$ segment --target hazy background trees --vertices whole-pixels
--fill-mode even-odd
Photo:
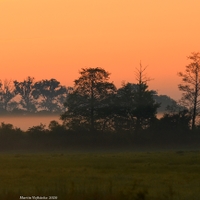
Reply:
[[[1,109],[3,112],[8,111],[9,111],[10,108],[11,110],[14,104],[14,101],[11,102],[11,101],[16,95],[16,93],[14,85],[12,81],[10,80],[4,80],[3,83],[0,79],[0,105]]]
[[[16,94],[20,95],[20,102],[19,102],[23,109],[24,109],[29,112],[36,112],[36,107],[33,95],[32,94],[34,86],[34,78],[32,77],[27,77],[24,81],[20,82],[19,83],[16,79],[14,82]]]
[[[65,111],[64,103],[66,99],[68,91],[72,90],[72,88],[61,85],[60,82],[55,79],[45,80],[41,80],[36,82],[34,77],[28,77],[21,82],[16,80],[15,81],[9,80],[0,81],[0,108],[1,114],[10,113],[17,114],[24,113],[28,114],[29,113],[44,113],[45,110],[48,113],[60,113]]]
[[[64,98],[66,100],[67,93],[67,89],[66,87],[61,85],[60,82],[55,79],[51,79],[49,80],[42,80],[35,83],[33,89],[32,94],[34,98],[34,99],[38,100],[37,104],[39,109],[46,111],[53,112],[63,111],[62,110],[63,105],[61,104],[65,102],[60,101]]]

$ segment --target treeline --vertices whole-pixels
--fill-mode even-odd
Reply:
[[[17,114],[25,113],[29,114],[38,113],[59,113],[64,111],[64,102],[66,101],[66,97],[69,91],[70,91],[70,87],[63,86],[56,79],[42,80],[36,82],[33,77],[27,77],[24,81],[20,82],[16,80],[14,81],[9,80],[0,81],[0,114],[4,114],[8,113]]]
[[[35,81],[33,77],[28,77],[23,82],[13,81],[6,81],[0,84],[0,102],[1,114],[10,113],[20,114],[47,113],[57,113],[63,122],[62,125],[66,131],[79,132],[99,132],[122,133],[128,133],[137,138],[143,132],[150,132],[154,133],[158,130],[169,131],[187,132],[190,128],[191,116],[188,109],[180,105],[175,101],[166,95],[159,95],[153,90],[148,90],[148,80],[144,74],[145,70],[141,65],[136,74],[137,83],[123,83],[121,87],[117,89],[115,85],[109,81],[110,74],[102,68],[83,68],[80,72],[80,77],[74,81],[74,87],[67,87],[62,85],[55,79]],[[165,114],[161,117],[157,116],[159,110]]]
[[[47,128],[42,124],[30,128],[24,132],[20,128],[15,128],[11,125],[2,123],[0,129],[0,133],[1,141],[16,141],[12,138],[21,138],[17,144],[25,143],[31,145],[36,141],[38,145],[56,144],[59,146],[85,144],[96,145],[115,144],[117,145],[138,143],[146,141],[151,144],[160,142],[162,144],[166,142],[172,143],[176,141],[186,143],[190,141],[195,142],[200,141],[200,127],[198,121],[200,113],[200,57],[199,53],[194,53],[189,57],[192,61],[186,68],[186,72],[178,74],[182,78],[182,82],[178,87],[183,93],[181,101],[177,102],[164,95],[160,96],[153,90],[148,90],[148,82],[150,79],[146,77],[145,72],[146,68],[140,67],[136,69],[136,83],[123,83],[121,87],[117,89],[113,82],[109,82],[110,73],[102,68],[81,68],[80,75],[74,82],[73,88],[62,86],[59,81],[53,79],[34,82],[34,78],[29,77],[22,82],[14,81],[12,88],[9,81],[1,85],[1,107],[3,111],[21,111],[29,113],[46,112],[58,112],[62,121],[62,125],[53,120]],[[162,105],[162,102],[170,102],[162,116],[158,118],[157,114]],[[12,99],[19,97],[18,104]]]
[[[48,79],[36,81],[34,77],[28,77],[21,82],[14,80],[16,81],[7,80],[3,80],[5,81],[0,80],[0,115],[11,114],[49,114],[54,113],[59,114],[65,111],[64,103],[66,103],[67,97],[68,94],[73,92],[73,87],[68,87],[60,84],[59,80],[53,79],[46,80]],[[159,109],[158,107],[158,111],[163,113],[168,105],[171,105],[177,103],[172,99],[165,95],[159,95],[154,91],[153,97],[157,102],[161,103]],[[131,85],[134,87],[134,84]],[[121,88],[118,89],[121,90]]]
[[[2,110],[13,112],[11,106],[18,94],[19,101],[15,103],[17,111],[29,113],[46,112],[59,112],[62,123],[55,121],[51,121],[47,127],[41,123],[40,125],[31,127],[25,131],[10,124],[1,123],[0,128],[0,149],[42,149],[79,148],[107,148],[119,148],[123,147],[127,148],[143,144],[152,146],[165,145],[190,145],[194,147],[199,145],[200,138],[199,134],[200,128],[196,122],[195,129],[192,129],[193,114],[189,108],[183,104],[179,104],[175,101],[164,95],[159,96],[154,90],[148,90],[148,83],[149,79],[145,76],[145,69],[141,65],[136,72],[136,83],[123,83],[121,87],[117,89],[115,85],[109,81],[110,74],[102,68],[85,68],[81,69],[79,78],[75,80],[73,88],[67,88],[54,79],[34,82],[34,78],[29,77],[22,82],[14,81],[12,88],[8,82],[1,87],[1,102]],[[163,102],[169,103],[162,116],[158,118],[157,113]]]
[[[199,148],[200,138],[198,132],[192,132],[188,129],[187,124],[183,125],[185,122],[185,117],[183,113],[183,116],[167,116],[160,119],[149,129],[143,129],[137,137],[129,132],[125,131],[126,132],[94,131],[93,132],[82,130],[77,131],[73,130],[69,130],[64,124],[61,124],[56,121],[51,121],[48,126],[41,124],[27,128],[29,130],[24,131],[19,128],[15,127],[11,124],[6,124],[2,122],[0,125],[0,151],[11,151],[15,152],[20,151],[52,151],[68,150],[77,151],[112,150],[140,150],[144,149],[149,150],[153,149],[184,148],[194,149]],[[186,123],[188,123],[187,119]]]

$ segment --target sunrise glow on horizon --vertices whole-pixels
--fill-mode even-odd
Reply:
[[[177,99],[181,96],[177,86],[181,80],[176,74],[180,71],[184,71],[189,61],[187,58],[191,53],[200,51],[199,39],[200,31],[199,23],[200,15],[200,1],[182,0],[173,1],[145,0],[141,1],[131,0],[33,0],[0,0],[0,66],[1,72],[0,79],[16,79],[20,81],[24,79],[28,76],[33,76],[37,80],[55,78],[63,84],[67,86],[73,86],[73,81],[79,77],[79,72],[81,68],[90,67],[100,67],[111,73],[110,80],[119,88],[122,82],[135,82],[135,68],[139,68],[140,61],[144,67],[148,66],[146,72],[148,77],[154,79],[149,82],[150,89],[156,90],[160,94],[165,94]]]

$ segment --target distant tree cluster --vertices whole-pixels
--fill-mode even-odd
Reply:
[[[0,109],[1,113],[19,113],[17,114],[24,113],[37,113],[48,112],[46,113],[62,112],[64,108],[64,104],[69,88],[61,85],[60,82],[55,79],[45,80],[38,81],[36,82],[33,77],[27,77],[24,81],[20,82],[16,80],[14,81],[7,81],[9,80],[0,81]]]

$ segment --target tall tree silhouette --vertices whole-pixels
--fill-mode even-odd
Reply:
[[[191,113],[192,117],[192,120],[191,127],[193,131],[195,128],[196,121],[196,117],[200,114],[200,53],[198,52],[193,52],[188,58],[191,62],[190,64],[186,66],[185,73],[179,72],[178,75],[179,76],[182,78],[182,83],[178,85],[179,90],[182,91],[182,96],[181,101],[182,105],[188,108]]]
[[[136,110],[135,108],[134,113],[136,117],[136,133],[144,126],[148,126],[153,119],[156,118],[157,110],[160,106],[160,104],[156,102],[154,98],[155,92],[156,91],[148,90],[148,87],[147,82],[151,80],[150,78],[146,77],[146,76],[145,72],[147,67],[142,67],[142,65],[140,62],[140,68],[137,68],[136,70],[137,90],[136,90],[134,98]]]
[[[34,86],[34,78],[32,77],[28,77],[22,82],[18,82],[16,79],[14,82],[16,94],[19,94],[21,97],[20,103],[22,107],[28,111],[29,112],[34,112],[36,111],[36,107],[32,93]]]
[[[91,131],[95,130],[95,122],[100,118],[100,114],[99,110],[104,108],[108,104],[104,104],[106,99],[109,95],[115,93],[116,89],[113,83],[108,82],[110,74],[101,68],[83,68],[80,72],[80,77],[74,81],[75,85],[74,86],[74,91],[68,95],[66,105],[67,111],[60,117],[64,120],[68,120],[73,119],[73,122],[77,121],[77,124],[81,125],[82,124],[88,124],[89,128]]]
[[[60,109],[60,99],[66,98],[67,91],[66,87],[61,85],[60,82],[55,79],[52,79],[48,80],[42,80],[35,83],[34,86],[32,94],[36,100],[40,99],[39,106],[42,109],[44,109],[51,112],[59,111]]]
[[[160,105],[158,102],[157,104],[154,98],[155,92],[156,91],[148,90],[148,88],[147,81],[151,79],[145,77],[147,76],[144,73],[146,69],[145,67],[144,69],[140,63],[140,67],[136,72],[136,78],[137,82],[136,84],[130,83],[124,84],[123,83],[122,88],[118,89],[117,96],[117,100],[119,109],[117,109],[119,113],[117,115],[119,118],[118,123],[122,123],[123,121],[126,126],[126,130],[133,130],[136,136],[137,136],[140,131],[141,130],[146,128],[150,126],[152,120],[156,118],[156,116],[157,110]]]

